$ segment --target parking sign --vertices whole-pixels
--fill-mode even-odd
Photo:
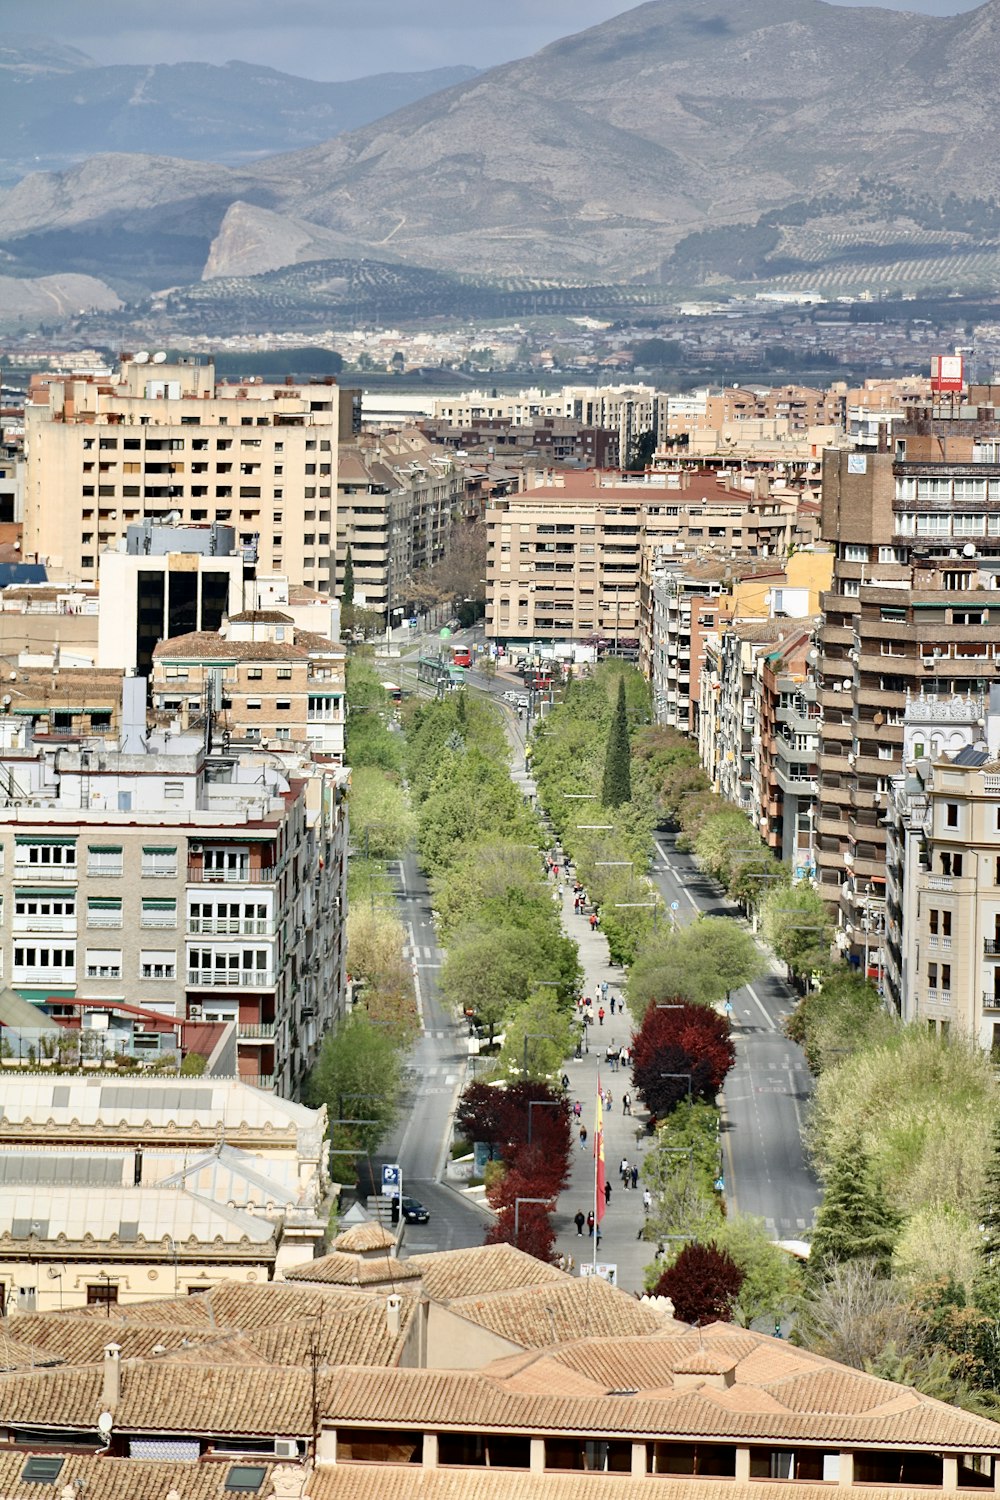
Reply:
[[[382,1166],[382,1196],[396,1199],[400,1195],[401,1171],[399,1164],[387,1164]]]

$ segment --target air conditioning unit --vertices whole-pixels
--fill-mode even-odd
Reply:
[[[198,841],[189,841],[188,849],[190,854],[201,854],[203,851],[203,844]]]
[[[193,1004],[188,1007],[188,1020],[202,1019],[203,1015],[203,1008],[201,1005]]]
[[[294,1459],[299,1457],[299,1447],[297,1439],[277,1438],[274,1441],[274,1453],[277,1458]]]

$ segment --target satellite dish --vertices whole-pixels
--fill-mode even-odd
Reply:
[[[971,558],[976,556],[976,548],[973,542],[967,542],[962,549],[963,556],[967,558]]]
[[[153,354],[152,358],[152,362],[157,365],[166,364],[167,356],[166,352],[161,350]]]
[[[134,357],[134,363],[141,365],[145,364],[149,362],[150,356],[148,351],[143,350],[136,353]]]
[[[114,1421],[112,1414],[105,1410],[100,1415],[97,1422],[98,1430],[105,1439],[109,1438],[113,1429]]]

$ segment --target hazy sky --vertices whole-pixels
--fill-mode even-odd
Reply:
[[[628,0],[292,0],[75,0],[1,0],[4,32],[39,35],[78,47],[97,61],[143,63],[200,60],[219,64],[232,59],[268,65],[301,76],[329,81],[385,71],[410,71],[463,62],[483,69],[533,52],[549,42],[605,20],[630,8]],[[891,8],[943,15],[974,8],[975,0],[891,0]],[[754,3],[750,0],[724,0],[725,4]]]

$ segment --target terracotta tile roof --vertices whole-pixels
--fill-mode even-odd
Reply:
[[[495,1245],[413,1256],[407,1259],[421,1270],[424,1292],[434,1300],[447,1301],[500,1290],[570,1281],[568,1275],[508,1245]]]
[[[54,1485],[21,1480],[28,1454],[22,1451],[0,1453],[0,1494],[7,1500],[57,1500],[63,1490],[70,1488],[92,1500],[164,1500],[173,1491],[183,1500],[233,1500],[232,1493],[225,1490],[226,1479],[233,1464],[246,1461],[238,1458],[207,1462],[157,1462],[134,1459],[109,1458],[102,1455],[66,1453],[62,1465]],[[266,1458],[252,1459],[264,1467],[265,1477],[258,1494],[264,1498],[272,1493],[271,1475],[278,1465]]]
[[[293,623],[292,617],[277,610],[249,610],[230,616],[230,623],[255,623],[288,624]]]
[[[96,1362],[102,1358],[105,1345],[112,1339],[121,1346],[123,1360],[149,1356],[155,1347],[179,1351],[184,1343],[194,1348],[218,1349],[220,1334],[203,1328],[198,1330],[151,1324],[137,1327],[113,1327],[110,1335],[104,1319],[99,1320],[88,1317],[70,1317],[48,1314],[22,1314],[17,1317],[16,1342],[28,1350],[29,1357],[18,1362],[21,1369],[52,1361],[74,1365]],[[0,1337],[0,1362],[4,1363],[8,1341],[6,1337]]]
[[[159,642],[153,652],[154,659],[219,659],[227,661],[256,660],[270,660],[287,661],[307,658],[308,650],[298,642],[249,641],[227,639],[213,632],[197,631]]]
[[[394,1250],[397,1238],[376,1221],[371,1220],[367,1222],[354,1225],[337,1235],[331,1246],[332,1250],[350,1253],[357,1253],[381,1249]]]
[[[585,1335],[596,1337],[615,1335],[622,1337],[650,1332],[662,1327],[662,1314],[600,1278],[580,1278],[566,1277],[564,1281],[454,1299],[449,1304],[452,1311],[526,1348],[552,1346]]]
[[[351,1286],[385,1286],[389,1288],[396,1283],[420,1279],[420,1270],[410,1263],[398,1261],[393,1255],[380,1255],[370,1257],[333,1252],[325,1256],[286,1270],[285,1275],[289,1282],[304,1282]]]

